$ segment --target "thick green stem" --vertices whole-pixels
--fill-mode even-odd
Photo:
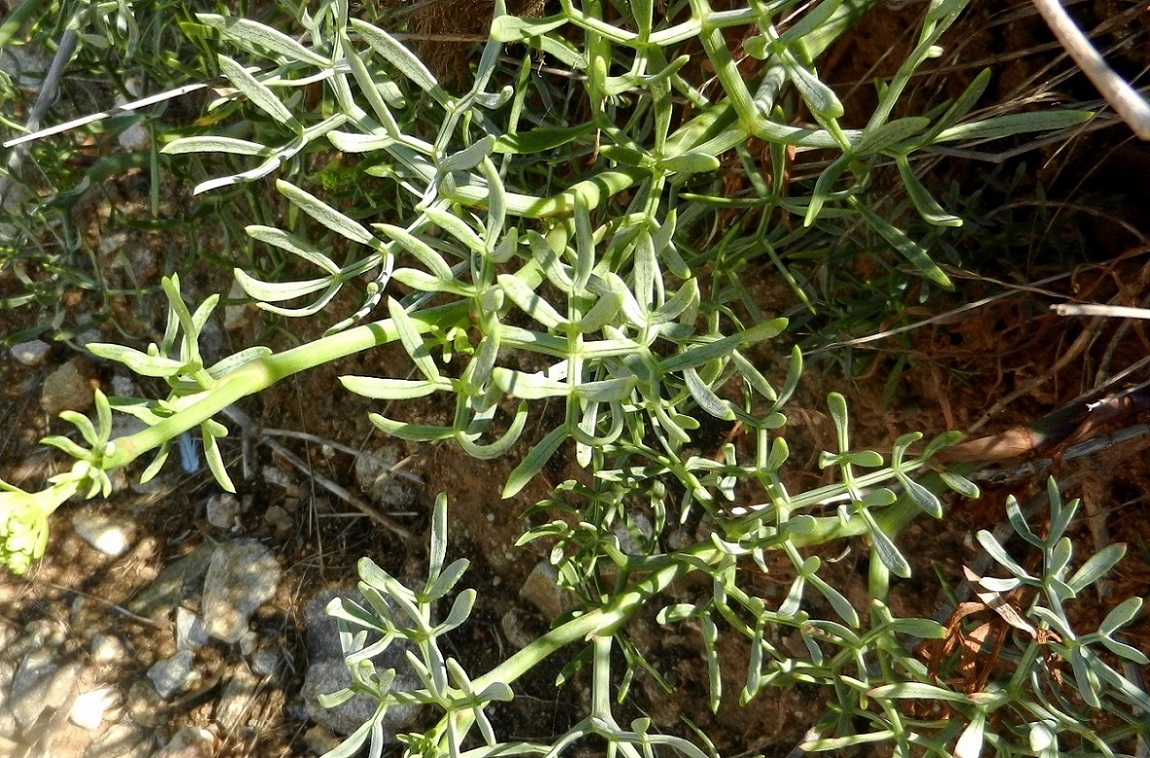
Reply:
[[[480,691],[494,683],[500,682],[509,685],[557,651],[580,640],[611,635],[629,619],[639,607],[694,568],[686,562],[671,563],[644,577],[603,607],[592,610],[561,625],[536,640],[472,683],[472,690]],[[446,717],[454,720],[457,734],[464,735],[475,721],[474,710],[467,709],[452,713]],[[718,551],[712,547],[712,551],[717,555]]]
[[[535,641],[474,682],[475,689],[479,690],[494,682],[512,683],[551,654],[568,645],[592,635],[611,635],[628,620],[638,608],[691,569],[685,562],[673,562],[644,577],[604,606],[590,611],[552,630]]]
[[[398,339],[398,333],[391,319],[385,319],[334,334],[284,352],[252,360],[225,377],[200,400],[170,417],[142,431],[113,441],[113,451],[102,460],[105,471],[128,465],[142,455],[211,418],[239,400],[262,391],[286,377]],[[430,331],[433,327],[453,323],[467,316],[470,302],[461,302],[410,314],[420,332]]]

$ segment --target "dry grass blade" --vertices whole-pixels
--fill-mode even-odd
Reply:
[[[1035,6],[1052,31],[1088,78],[1133,131],[1143,140],[1150,140],[1150,107],[1144,98],[1110,67],[1069,16],[1058,0],[1033,0]]]
[[[1056,304],[1051,306],[1051,310],[1061,316],[1098,316],[1114,318],[1126,318],[1150,320],[1150,310],[1139,308],[1098,304]]]

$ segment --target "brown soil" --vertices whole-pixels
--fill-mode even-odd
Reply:
[[[1037,249],[1003,249],[999,260],[980,258],[980,273],[955,277],[957,290],[908,307],[901,321],[925,325],[881,340],[826,351],[813,361],[789,414],[798,482],[808,487],[821,481],[814,455],[832,447],[824,397],[829,390],[845,391],[853,413],[855,446],[884,449],[903,432],[992,434],[1035,421],[1147,355],[1150,337],[1137,321],[1060,318],[1047,307],[1064,299],[1144,307],[1150,272],[1146,203],[1115,197],[1115,188],[1145,179],[1150,152],[1115,128],[1023,154],[1032,172],[1007,202],[1032,211],[1026,244],[1071,227],[1092,246],[1074,262],[1045,260]],[[450,557],[467,557],[473,565],[463,584],[481,589],[473,621],[453,638],[453,653],[476,676],[510,650],[499,621],[511,608],[524,608],[517,591],[548,546],[515,547],[525,507],[549,494],[549,486],[581,475],[573,463],[559,463],[510,503],[497,497],[515,459],[476,463],[451,445],[398,445],[407,469],[423,478],[414,507],[392,517],[417,536],[411,543],[316,486],[311,474],[260,447],[256,479],[237,482],[247,505],[240,529],[274,547],[286,572],[278,594],[253,620],[261,638],[281,644],[292,664],[263,683],[249,731],[220,737],[218,755],[303,755],[306,725],[292,708],[307,664],[302,638],[302,606],[317,589],[352,582],[357,559],[366,555],[401,577],[419,576],[425,561],[429,506],[441,490],[450,496]],[[123,663],[123,684],[172,651],[170,621],[144,621],[121,612],[163,567],[203,542],[227,537],[203,519],[203,501],[218,489],[207,472],[186,476],[170,465],[156,486],[142,494],[125,489],[105,503],[69,504],[54,517],[48,555],[24,578],[0,577],[0,622],[18,629],[39,618],[72,619],[68,644],[79,656],[95,633],[115,634],[129,640],[135,657]],[[1144,594],[1150,578],[1149,434],[1077,461],[1059,462],[1064,447],[1043,450],[1066,494],[1085,503],[1071,531],[1079,556],[1113,542],[1125,542],[1129,551],[1102,594],[1085,597],[1072,611],[1086,628],[1127,596]],[[728,634],[719,652],[728,676],[724,706],[713,716],[697,702],[666,696],[649,680],[636,681],[635,706],[663,724],[688,717],[709,735],[722,755],[787,755],[823,709],[824,698],[814,689],[766,692],[744,710],[735,704],[746,653]],[[393,375],[406,359],[398,349],[384,349],[290,379],[241,407],[264,428],[290,429],[372,452],[389,445],[365,418],[373,403],[333,388],[340,374]],[[999,486],[985,484],[980,501],[950,500],[944,521],[919,520],[901,537],[916,579],[897,585],[891,602],[897,615],[933,617],[945,603],[934,569],[956,582],[977,557],[972,535],[1001,523],[1008,493],[1023,500],[1045,487],[1045,471]],[[36,440],[66,428],[38,408],[43,378],[77,353],[61,342],[41,368],[0,362],[0,460],[5,478],[27,488],[39,487],[60,461],[37,453]],[[963,39],[962,60],[989,65],[1007,60],[1007,51],[1032,51],[1005,63],[988,101],[1015,100],[1057,57],[1042,26],[1020,4],[980,4],[951,39]],[[868,113],[872,77],[889,75],[921,5],[873,13],[820,71],[845,92],[849,112]],[[114,235],[127,235],[108,255],[103,274],[125,281],[126,267],[115,263],[116,250],[139,246],[161,261],[184,242],[124,224],[148,216],[146,184],[135,170],[108,184],[110,196],[81,203],[72,217],[93,248]],[[566,728],[580,708],[581,687],[555,689],[554,678],[567,659],[561,655],[517,684],[515,704],[493,710],[502,736],[544,739]],[[79,323],[87,313],[115,314],[100,327],[102,340],[152,339],[162,324],[158,297],[94,302],[90,294],[75,288],[63,292],[65,323]],[[694,694],[706,687],[697,631],[659,629],[643,618],[635,624],[634,641],[667,678]],[[127,555],[112,559],[94,551],[72,532],[69,517],[80,507],[133,515],[141,534]],[[353,456],[288,439],[285,444],[322,476],[356,490]],[[246,325],[222,334],[224,352],[255,339],[280,349],[299,339],[257,313]],[[210,728],[219,686],[209,684],[173,712],[164,731],[192,724]],[[855,543],[827,577],[861,607],[865,592],[862,547]],[[934,171],[933,182],[972,188],[981,180],[969,163],[949,158]],[[53,318],[54,309],[29,307],[3,313],[4,332],[12,333]],[[979,64],[923,84],[934,101],[957,94]],[[216,274],[184,282],[193,302],[230,286],[225,277]],[[221,645],[201,650],[203,669],[219,671],[239,654]],[[1150,651],[1150,625],[1144,615],[1128,629],[1129,644]],[[1092,436],[1147,423],[1142,415],[1124,416],[1082,434]],[[92,382],[108,389],[113,367],[87,359]],[[165,189],[170,214],[190,203],[175,183]],[[407,408],[428,423],[450,410],[429,405]],[[276,505],[291,515],[290,527],[267,522],[263,516]],[[772,266],[762,267],[763,281],[749,284],[777,295]],[[18,286],[8,271],[0,272],[0,297],[13,295]],[[233,471],[239,471],[239,445],[224,448]],[[1003,297],[970,311],[960,307],[996,293]],[[1073,80],[1063,90],[1085,99],[1093,97]],[[54,754],[68,754],[64,732],[52,746]],[[154,284],[161,265],[135,274]],[[1109,206],[1076,201],[1102,194]],[[1041,203],[1033,192],[1040,178],[1047,192]],[[1110,4],[1099,2],[1093,17],[1103,19]],[[1054,214],[1040,213],[1043,203],[1060,203]],[[1060,273],[1063,277],[1035,288],[1034,283]],[[1142,381],[1144,368],[1125,383]]]

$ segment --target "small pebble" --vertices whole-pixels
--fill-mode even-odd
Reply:
[[[22,659],[14,675],[7,704],[21,726],[26,727],[35,722],[47,706],[46,697],[56,673],[59,669],[58,660],[52,650],[41,648],[31,652]]]
[[[102,634],[97,634],[92,637],[89,649],[93,662],[100,664],[124,660],[126,656],[126,649],[122,641],[118,637]]]
[[[111,380],[112,395],[131,398],[139,396],[139,389],[131,377],[121,374],[114,374]]]
[[[10,659],[22,656],[39,648],[49,648],[54,649],[60,646],[69,634],[69,629],[63,622],[57,619],[42,618],[32,621],[26,625],[20,638],[5,646],[4,655]]]
[[[199,616],[183,607],[179,607],[176,611],[176,646],[178,651],[193,650],[208,643],[210,639]]]
[[[73,337],[72,342],[81,348],[86,348],[87,345],[103,341],[103,338],[98,328],[91,328],[78,334]],[[92,320],[93,318],[92,314],[84,314],[83,319]]]
[[[204,584],[201,607],[205,630],[214,638],[229,643],[239,642],[248,629],[249,620],[259,606],[274,596],[282,571],[272,551],[254,539],[241,539],[219,545],[214,551]]]
[[[150,746],[152,730],[129,719],[122,723],[112,725],[90,745],[84,753],[84,758],[134,758],[138,756],[145,758],[151,754]]]
[[[98,729],[103,721],[106,711],[117,704],[119,700],[119,695],[116,689],[111,687],[103,687],[78,695],[75,700],[69,712],[69,720],[75,725],[90,731]]]
[[[253,309],[250,304],[243,302],[249,299],[237,280],[234,280],[226,298],[227,301],[233,301],[233,304],[225,305],[224,310],[224,329],[228,331],[245,326],[250,320]],[[235,301],[241,301],[238,305]]]
[[[177,653],[170,658],[157,662],[147,671],[147,676],[161,697],[168,699],[191,687],[199,677],[194,670],[195,656],[191,650],[184,650]]]
[[[130,126],[121,133],[117,140],[123,149],[133,152],[141,152],[145,150],[150,146],[151,138],[149,131],[141,123],[137,123]]]
[[[210,497],[205,504],[206,518],[211,525],[222,529],[229,529],[235,526],[241,513],[241,504],[239,499],[231,493],[220,493]]]
[[[557,570],[548,561],[540,561],[526,579],[519,592],[520,597],[532,603],[543,615],[549,621],[554,620],[572,604],[571,598],[558,584],[558,577]]]
[[[46,377],[42,386],[40,402],[41,408],[51,416],[56,416],[65,410],[85,411],[93,405],[93,392],[86,378],[80,369],[81,363],[77,358],[62,365]]]
[[[92,547],[105,555],[117,557],[125,553],[131,545],[136,526],[129,520],[83,510],[79,510],[72,518],[73,529]]]
[[[535,631],[530,628],[533,620],[530,616],[513,607],[505,613],[501,619],[500,627],[508,641],[517,649],[521,649],[537,639]]]
[[[42,365],[45,361],[51,349],[50,345],[40,340],[39,339],[13,345],[10,349],[11,355],[18,362],[23,365],[32,367]]]
[[[251,658],[251,669],[254,674],[265,677],[274,675],[279,665],[280,656],[275,650],[269,649],[264,649],[256,652]]]
[[[259,638],[254,631],[250,629],[242,635],[239,641],[239,648],[242,656],[249,656],[253,654],[258,646]]]
[[[293,529],[295,524],[294,520],[287,510],[278,505],[269,507],[264,515],[264,521],[268,526],[272,528],[274,535],[278,538],[286,537]]]
[[[226,733],[231,733],[243,724],[252,714],[253,700],[258,692],[259,679],[241,663],[237,670],[228,680],[216,705],[214,715],[215,720]]]

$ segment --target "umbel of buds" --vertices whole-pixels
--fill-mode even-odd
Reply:
[[[0,480],[0,562],[14,574],[22,575],[43,555],[49,536],[48,519],[51,514],[81,488],[87,478],[88,462],[81,461],[76,463],[71,471],[52,477],[49,482],[51,486],[39,492],[29,493]]]

